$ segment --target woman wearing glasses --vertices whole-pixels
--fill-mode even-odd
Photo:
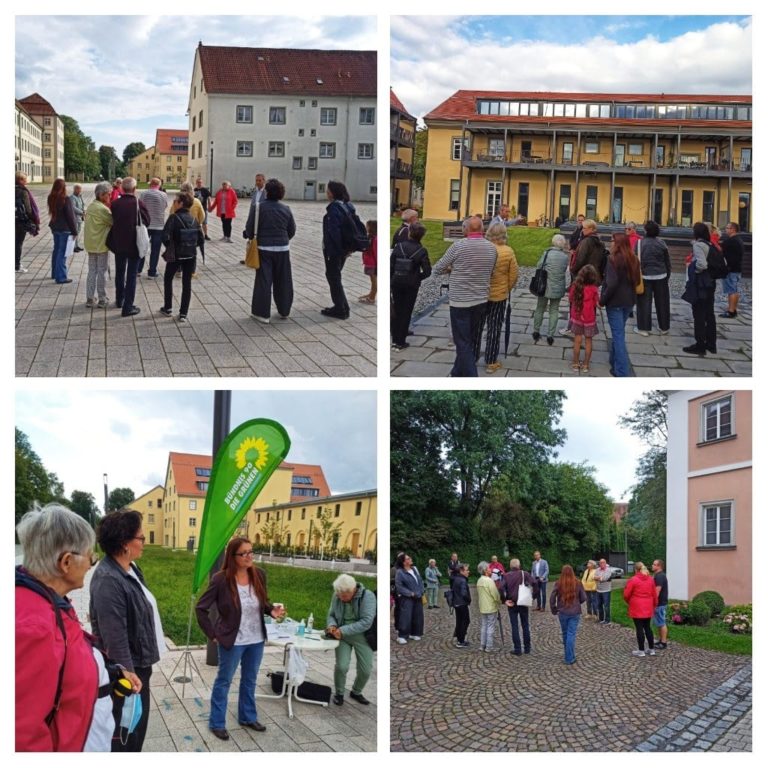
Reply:
[[[274,607],[267,596],[266,573],[253,565],[253,551],[251,543],[245,538],[237,537],[230,541],[226,549],[222,568],[211,580],[208,588],[198,601],[196,609],[197,620],[202,630],[218,647],[218,671],[212,692],[209,725],[211,732],[221,740],[229,740],[230,736],[226,728],[226,714],[229,689],[236,669],[240,664],[241,676],[238,700],[238,721],[241,726],[256,731],[266,731],[265,726],[258,721],[255,698],[256,681],[263,654],[267,634],[264,616],[281,617],[286,609]],[[218,612],[215,622],[211,620],[210,611],[215,606]]]
[[[112,665],[108,665],[101,652],[93,647],[90,636],[85,633],[67,596],[69,592],[82,588],[86,574],[95,561],[93,530],[82,517],[57,504],[50,504],[41,509],[34,509],[23,516],[16,529],[23,552],[24,565],[16,568],[15,580],[16,722],[16,751],[74,752],[79,751],[108,751],[114,725],[111,702],[108,692],[101,696],[100,688],[109,682]],[[130,677],[135,690],[140,688],[139,679]]]
[[[112,741],[112,752],[141,752],[147,728],[150,704],[149,685],[153,664],[158,661],[165,649],[164,636],[156,601],[146,585],[141,571],[134,561],[142,556],[145,540],[142,530],[142,515],[134,510],[124,509],[107,515],[100,520],[96,533],[98,542],[105,555],[95,570],[90,585],[90,615],[94,634],[100,639],[108,656],[140,679],[142,686],[141,691],[142,715],[134,731],[128,735],[119,728],[124,698],[115,696],[113,710],[117,726]]]

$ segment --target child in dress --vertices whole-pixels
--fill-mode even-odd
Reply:
[[[592,337],[597,334],[596,315],[596,308],[599,302],[598,277],[597,272],[594,267],[588,264],[581,269],[569,289],[571,326],[574,335],[573,344],[573,357],[571,368],[575,371],[589,372],[589,367],[592,351]],[[580,353],[582,340],[584,336],[585,350],[584,362],[580,363]]]
[[[370,245],[362,254],[362,258],[364,269],[364,273],[370,277],[371,283],[371,289],[369,293],[358,298],[359,303],[374,304],[377,291],[377,220],[370,220],[366,222],[366,229],[370,239]]]

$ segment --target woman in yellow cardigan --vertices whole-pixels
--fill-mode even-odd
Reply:
[[[587,616],[592,617],[596,619],[598,617],[597,594],[597,583],[595,579],[596,562],[593,560],[589,560],[585,569],[582,575],[581,581],[587,597]]]
[[[509,294],[517,282],[518,266],[514,252],[507,244],[507,231],[504,223],[498,222],[490,225],[486,233],[486,239],[493,243],[497,252],[497,258],[490,282],[489,296],[484,315],[479,326],[474,346],[475,358],[479,360],[483,330],[483,326],[487,324],[487,329],[485,353],[486,373],[493,374],[502,367],[498,359],[502,324]]]

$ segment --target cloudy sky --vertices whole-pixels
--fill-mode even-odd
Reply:
[[[152,146],[156,128],[187,128],[188,122],[185,115],[195,50],[200,40],[205,45],[375,50],[377,45],[375,16],[335,17],[312,16],[101,16],[15,16],[15,97],[22,98],[38,91],[59,113],[73,117],[97,145],[113,145],[120,156],[126,145],[136,140]]]
[[[28,435],[33,448],[48,469],[64,482],[67,495],[76,489],[92,493],[100,508],[103,504],[102,474],[107,472],[109,488],[130,487],[137,495],[164,481],[169,451],[207,454],[211,451],[213,392],[190,391],[103,391],[60,390],[16,393],[16,426]],[[376,488],[376,394],[369,391],[288,391],[248,392],[234,391],[232,397],[231,427],[258,416],[273,419],[284,425],[292,441],[288,461],[321,465],[333,494]]]
[[[422,117],[459,89],[547,91],[742,94],[752,94],[752,23],[749,16],[552,16],[393,16],[391,24],[391,86],[412,115]]]

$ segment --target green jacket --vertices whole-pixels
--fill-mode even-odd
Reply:
[[[326,626],[335,626],[341,629],[342,638],[355,634],[361,634],[371,627],[376,616],[376,597],[372,591],[367,589],[358,582],[356,590],[351,602],[357,620],[350,624],[342,625],[344,612],[344,604],[335,593],[333,596],[326,621]]]
[[[110,209],[98,200],[94,200],[87,208],[84,229],[84,246],[86,251],[92,253],[102,253],[108,251],[106,240],[109,232],[112,226],[112,214]]]

